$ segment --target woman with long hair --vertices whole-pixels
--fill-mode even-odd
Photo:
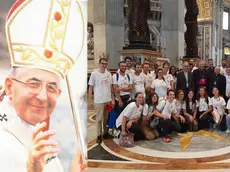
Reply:
[[[156,121],[157,119],[159,115],[159,113],[156,109],[156,106],[157,108],[159,98],[157,94],[155,93],[150,93],[149,92],[147,101],[144,105],[143,110],[142,123],[141,127],[144,134],[147,139],[150,140],[154,139],[160,136],[157,130],[157,126],[154,126],[154,127],[150,125],[153,120],[155,120]]]
[[[183,114],[182,111],[183,109],[182,108],[185,102],[184,97],[184,91],[182,90],[178,90],[176,96],[176,103],[177,113],[179,114]]]
[[[198,105],[196,100],[194,94],[193,90],[189,90],[188,92],[187,99],[186,98],[185,103],[183,109],[183,113],[186,119],[187,129],[189,131],[197,131],[198,129],[198,124],[196,120],[197,111],[197,107]]]
[[[198,107],[197,114],[196,118],[198,122],[198,126],[199,130],[205,129],[209,128],[210,125],[209,125],[212,118],[211,111],[212,113],[212,105],[211,100],[208,96],[206,90],[207,89],[203,86],[201,86],[198,91],[199,91],[197,97]]]
[[[143,107],[142,105],[144,101],[144,97],[142,92],[141,94],[140,92],[135,94],[135,102],[132,102],[126,106],[126,107],[121,113],[117,119],[116,121],[116,125],[117,129],[121,131],[121,133],[123,136],[127,135],[127,132],[130,132],[134,134],[134,141],[143,140],[145,139],[145,137],[141,130],[141,127],[139,123],[138,123],[142,113]]]
[[[182,90],[178,90],[176,96],[176,104],[177,116],[182,115],[183,117],[183,108],[185,103],[184,96],[185,98],[184,94],[184,91]],[[185,123],[181,123],[178,119],[176,122],[178,122],[181,126],[181,132],[185,132],[187,131]]]
[[[156,73],[156,78],[157,79],[153,80],[151,87],[153,90],[154,88],[154,92],[158,94],[157,95],[161,98],[161,97],[165,97],[167,95],[167,91],[170,87],[170,85],[168,85],[163,76],[163,70],[160,68],[159,68]]]
[[[211,99],[212,106],[213,108],[211,113],[213,116],[214,123],[216,123],[218,127],[221,131],[225,131],[226,129],[226,119],[225,115],[226,103],[223,97],[220,96],[219,91],[217,87],[213,87],[213,92],[212,92],[214,96]],[[214,127],[215,129],[215,124]]]
[[[171,74],[173,78],[173,88],[175,89],[176,88],[177,76],[177,70],[175,66],[171,66],[169,70],[169,74]]]

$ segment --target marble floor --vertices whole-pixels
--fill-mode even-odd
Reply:
[[[148,141],[140,141],[135,143],[135,147],[131,148],[123,148],[119,146],[118,139],[106,140],[100,145],[96,144],[95,121],[95,114],[93,110],[88,110],[88,161],[89,171],[98,171],[102,172],[107,171],[121,171],[119,172],[140,171],[142,172],[151,170],[156,172],[165,171],[169,172],[173,171],[178,172],[187,172],[200,171],[204,172],[208,171],[215,172],[225,172],[230,171],[230,133],[229,135],[217,130],[202,131],[198,132],[182,134],[173,134],[171,137],[173,138],[170,143],[165,143],[160,139]]]

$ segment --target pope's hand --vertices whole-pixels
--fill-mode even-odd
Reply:
[[[30,148],[29,155],[27,163],[27,172],[42,172],[43,170],[43,168],[46,162],[44,161],[46,161],[45,157],[48,155],[56,154],[58,151],[57,147],[57,143],[51,140],[49,140],[49,137],[53,136],[57,133],[55,131],[51,130],[50,130],[43,132],[43,131],[47,124],[45,122],[41,122],[43,123],[37,125],[35,130],[32,136],[32,144]]]
[[[78,149],[74,159],[72,163],[72,165],[71,172],[86,172],[87,170],[87,163],[83,163],[82,156],[80,149]]]

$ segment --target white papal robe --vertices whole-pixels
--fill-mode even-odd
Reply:
[[[0,108],[1,120],[5,113],[5,117],[2,121],[0,120],[1,125],[0,132],[0,172],[27,172],[27,169],[26,169],[29,151],[32,142],[31,137],[32,139],[32,129],[16,115],[14,110],[9,103],[9,101],[3,101],[0,106]],[[43,172],[63,172],[63,168],[58,158],[58,157],[53,158],[51,159],[52,156],[48,157],[47,158],[47,163],[44,167],[44,168]]]

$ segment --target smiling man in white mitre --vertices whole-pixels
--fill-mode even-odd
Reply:
[[[80,17],[79,6],[75,0],[18,0],[11,9],[7,17],[6,26],[6,34],[11,58],[12,68],[10,74],[6,79],[4,88],[6,96],[1,105],[0,110],[0,121],[1,125],[0,134],[0,171],[19,172],[63,172],[63,168],[57,156],[59,150],[57,143],[50,138],[56,134],[55,130],[50,130],[48,126],[48,121],[56,106],[58,98],[61,93],[61,83],[68,71],[73,65],[75,60],[80,52],[83,40],[83,36],[78,31],[84,28]],[[82,164],[80,152],[78,152],[73,162],[71,170],[77,172],[86,171],[86,164]]]

